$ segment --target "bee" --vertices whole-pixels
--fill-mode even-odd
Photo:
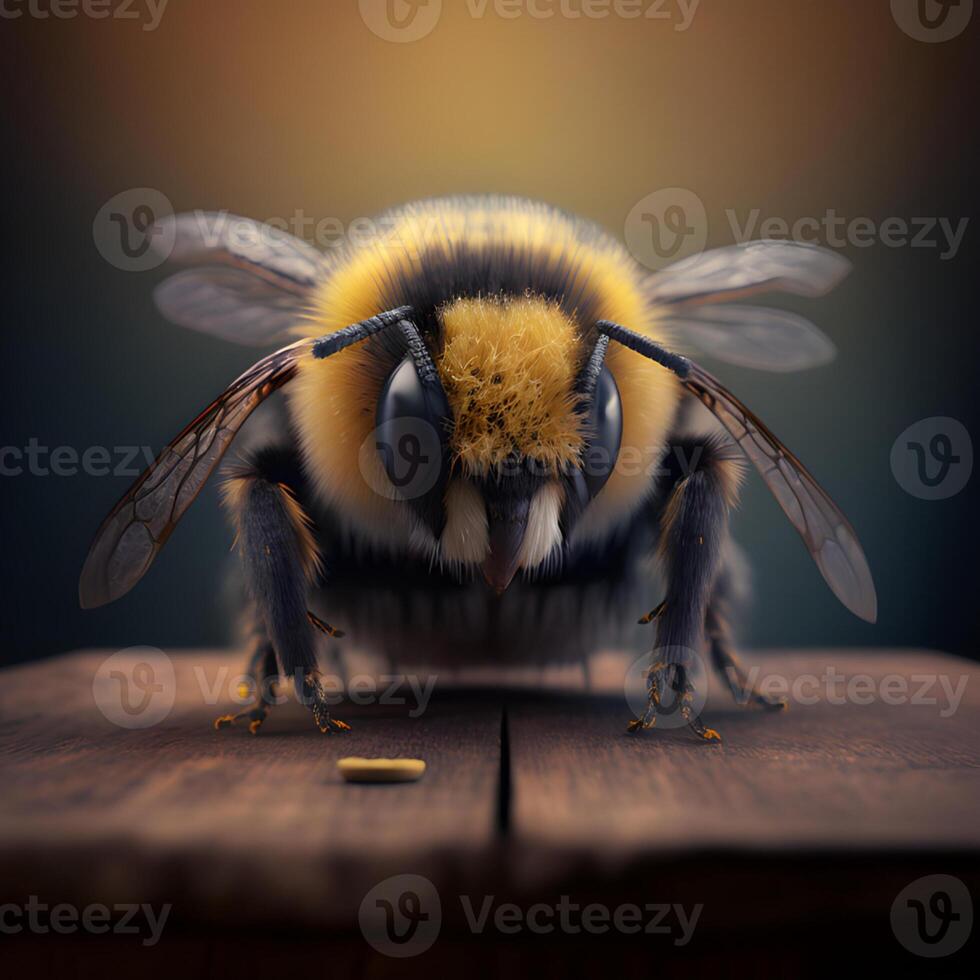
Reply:
[[[732,301],[770,290],[816,298],[837,284],[850,267],[840,255],[810,244],[764,240],[704,252],[651,275],[602,229],[545,205],[507,196],[433,199],[388,211],[375,225],[385,233],[326,253],[278,229],[225,214],[181,214],[160,222],[158,240],[170,243],[170,259],[188,267],[159,284],[154,297],[163,316],[180,325],[243,344],[279,347],[256,362],[185,426],[110,512],[95,536],[80,579],[80,604],[91,608],[120,598],[142,578],[254,409],[281,388],[286,408],[271,434],[230,468],[222,490],[240,549],[251,638],[249,670],[258,683],[287,674],[323,733],[349,729],[330,713],[318,665],[317,636],[341,637],[329,619],[353,630],[359,646],[408,661],[499,664],[583,660],[603,646],[637,642],[636,613],[662,599],[642,620],[655,630],[645,709],[628,724],[631,732],[653,727],[668,700],[697,737],[720,739],[702,720],[696,697],[696,660],[709,659],[737,697],[771,709],[782,705],[752,687],[735,654],[730,616],[745,578],[727,528],[747,457],[797,531],[830,589],[856,616],[874,622],[877,597],[867,561],[850,523],[806,469],[751,410],[700,364],[675,350],[677,343],[743,366],[789,371],[829,360],[834,346],[815,326],[796,314]],[[249,710],[217,719],[217,728],[242,720],[257,733],[272,703],[260,696]]]

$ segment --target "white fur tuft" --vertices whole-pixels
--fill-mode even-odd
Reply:
[[[489,542],[486,509],[483,498],[473,483],[463,480],[456,480],[449,484],[446,495],[446,524],[440,540],[442,562],[469,564],[481,563],[486,557],[489,549]]]
[[[520,564],[524,570],[531,570],[545,562],[561,543],[560,516],[563,503],[563,493],[558,483],[548,483],[539,490],[531,500],[528,523],[521,549]]]

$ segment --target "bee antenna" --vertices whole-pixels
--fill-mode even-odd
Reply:
[[[606,320],[599,320],[596,326],[601,335],[605,335],[626,347],[660,364],[677,375],[681,380],[686,380],[691,370],[691,362],[683,356],[670,352],[652,340],[622,326]]]
[[[418,329],[410,319],[404,318],[397,322],[405,343],[407,352],[412,357],[420,380],[424,386],[435,386],[442,387],[437,370],[427,346]]]
[[[579,410],[584,411],[591,404],[604,362],[610,339],[607,335],[600,333],[589,357],[581,369],[576,385],[576,390],[579,396]]]
[[[407,322],[413,311],[411,307],[406,306],[387,311],[357,323],[342,328],[315,341],[312,348],[313,357],[323,359],[353,344],[361,341],[403,322]]]

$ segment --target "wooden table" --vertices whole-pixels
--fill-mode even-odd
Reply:
[[[346,704],[337,713],[354,727],[350,736],[320,736],[303,708],[292,702],[277,708],[257,738],[240,727],[216,733],[209,721],[228,707],[242,658],[230,652],[179,652],[154,665],[166,717],[147,728],[110,698],[147,654],[78,653],[3,671],[0,675],[0,903],[24,904],[32,894],[48,904],[170,903],[172,910],[160,943],[152,948],[119,936],[0,936],[6,956],[23,969],[41,962],[64,975],[105,975],[107,965],[146,974],[217,975],[229,970],[292,972],[314,968],[349,975],[461,974],[607,972],[611,963],[647,975],[669,965],[723,975],[821,972],[863,959],[961,972],[979,943],[976,937],[947,960],[920,960],[898,945],[889,923],[891,904],[904,886],[926,874],[954,874],[980,899],[980,670],[970,662],[928,652],[834,650],[746,655],[746,664],[791,690],[790,710],[776,715],[734,706],[714,682],[704,717],[725,736],[722,745],[701,744],[682,730],[627,736],[622,658],[596,658],[586,680],[578,670],[532,675],[439,677],[426,711],[399,704]],[[490,895],[526,910],[538,902],[554,908],[564,894],[577,903],[704,906],[689,942],[679,947],[671,935],[531,933],[473,933],[465,913]],[[381,956],[366,943],[357,924],[362,899],[379,881],[408,872],[429,879],[441,899],[441,933],[430,950],[405,960]],[[339,780],[334,761],[350,755],[422,757],[429,767],[421,782],[402,785],[350,785]]]

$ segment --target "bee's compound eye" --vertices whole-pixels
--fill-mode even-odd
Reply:
[[[440,534],[443,521],[442,497],[447,477],[445,442],[445,422],[450,412],[440,385],[423,386],[411,357],[406,357],[392,373],[381,392],[377,408],[373,450],[379,454],[394,493],[388,487],[386,495],[407,501],[413,505],[436,535]]]
[[[594,498],[606,483],[615,466],[621,444],[623,425],[622,405],[617,385],[609,369],[603,365],[596,387],[587,422],[588,444],[583,456],[583,476],[590,498]]]

